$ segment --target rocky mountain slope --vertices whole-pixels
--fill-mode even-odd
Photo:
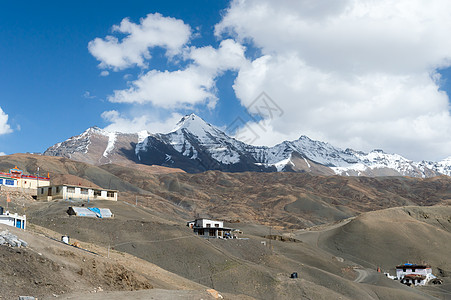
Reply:
[[[130,134],[106,131],[96,127],[90,128],[83,133],[51,147],[45,151],[44,155],[65,157],[92,164],[101,165],[110,163],[123,164],[132,162],[150,165],[156,165],[179,168],[193,173],[211,170],[234,172],[254,171],[263,172],[287,171],[292,172],[310,172],[314,174],[357,176],[396,176],[431,177],[441,175],[451,175],[451,157],[438,162],[431,162],[427,161],[415,162],[396,154],[388,154],[379,149],[366,153],[349,149],[343,150],[328,143],[312,140],[304,135],[293,141],[285,141],[272,147],[248,145],[229,136],[222,131],[207,123],[195,114],[191,114],[182,118],[173,131],[165,134],[161,133],[151,134],[145,131],[140,133]]]

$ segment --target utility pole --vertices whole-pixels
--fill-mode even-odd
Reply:
[[[39,185],[39,165],[37,168],[37,185],[36,194],[37,192],[36,196],[36,199],[38,199]]]
[[[271,242],[272,238],[272,224],[270,224],[269,231],[269,239],[268,244],[271,252],[272,254],[272,240]]]

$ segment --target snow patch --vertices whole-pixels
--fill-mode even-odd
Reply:
[[[311,166],[307,160],[306,158],[303,158],[309,169],[311,168]]]
[[[290,162],[290,158],[286,158],[288,159],[285,159],[274,164],[273,164],[276,168],[278,172],[281,172],[286,165]]]
[[[138,135],[138,143],[140,143],[144,142],[145,139],[149,136],[150,136],[150,134],[147,130],[143,130],[137,133]]]
[[[106,148],[103,154],[104,157],[107,157],[109,154],[114,148],[114,146],[117,136],[116,132],[110,132],[107,134],[108,138],[108,143]]]

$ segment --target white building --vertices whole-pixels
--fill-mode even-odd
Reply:
[[[432,274],[432,270],[431,266],[423,264],[418,265],[416,264],[407,263],[400,265],[396,266],[396,276],[403,284],[412,285],[425,285],[431,280],[437,278]]]
[[[234,229],[225,227],[224,228],[223,221],[218,221],[207,219],[202,218],[187,222],[187,226],[193,229],[195,234],[203,237],[212,238],[233,238],[232,231],[236,231]]]
[[[2,224],[23,229],[26,229],[26,215],[19,215],[16,213],[12,214],[8,211],[3,212],[3,207],[0,207],[0,223]]]
[[[201,218],[203,219],[196,219],[195,222],[195,227],[204,228],[223,228],[223,221],[218,221],[206,219]]]
[[[61,199],[62,200],[108,200],[117,201],[118,191],[114,190],[101,189],[74,185],[65,185],[56,185],[43,187],[39,187],[37,194],[37,200],[44,201],[49,201]]]
[[[50,182],[49,173],[46,177],[23,174],[25,173],[16,166],[14,168],[10,169],[8,173],[0,172],[0,186],[8,188],[16,188],[24,189],[33,190],[33,194],[39,186],[49,186]]]

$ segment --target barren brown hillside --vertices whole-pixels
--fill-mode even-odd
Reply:
[[[244,230],[243,239],[235,240],[203,239],[195,236],[182,220],[164,218],[150,209],[138,207],[121,202],[101,201],[84,205],[96,205],[100,207],[109,207],[116,215],[114,219],[108,220],[75,217],[66,215],[67,202],[45,203],[35,203],[29,207],[30,222],[41,227],[50,229],[61,234],[66,234],[85,243],[92,244],[105,248],[110,244],[115,251],[124,252],[153,263],[164,269],[177,274],[192,281],[231,295],[230,299],[240,299],[242,294],[259,299],[340,299],[419,299],[433,299],[432,294],[446,300],[439,288],[433,287],[429,290],[409,288],[376,272],[373,266],[360,262],[366,259],[364,252],[367,248],[359,243],[378,230],[377,223],[372,223],[367,227],[348,236],[346,228],[343,237],[326,227],[318,231],[321,235],[318,242],[312,243],[311,237],[304,241],[296,232],[272,229],[272,234],[278,236],[291,236],[296,238],[284,241],[276,240],[269,241],[264,236],[271,232],[268,227],[258,224],[230,223],[226,225]],[[389,244],[390,232],[377,239],[383,250],[381,256],[387,256],[403,242]],[[351,256],[329,249],[329,244],[333,245],[336,238],[347,240],[347,247],[355,249]],[[443,247],[430,257],[432,264],[439,255],[448,262],[447,248]],[[439,243],[447,236],[440,232],[430,237],[430,242]],[[301,277],[297,280],[289,279],[290,272],[298,272]],[[412,244],[421,242],[422,237],[413,235],[411,239]],[[337,223],[336,228],[344,228],[353,221]],[[442,217],[446,219],[447,209],[437,208],[438,212],[443,211]],[[401,252],[395,258],[402,261],[404,257]],[[356,282],[361,271],[367,274]],[[368,218],[366,212],[356,220]],[[450,278],[445,274],[442,278],[447,282]],[[386,265],[391,267],[391,261],[387,260]],[[449,262],[440,266],[446,269]],[[446,284],[440,288],[450,289]],[[414,208],[421,212],[423,207]],[[434,264],[435,272],[438,265]]]
[[[315,176],[307,174],[291,173],[227,173],[212,171],[196,174],[179,173],[163,175],[155,175],[142,172],[137,172],[134,168],[114,165],[106,165],[101,168],[157,196],[181,207],[186,211],[188,218],[200,215],[233,220],[247,221],[286,227],[303,228],[317,224],[331,222],[354,216],[362,212],[407,205],[435,205],[441,203],[448,203],[451,198],[451,178],[445,176],[426,179],[399,177],[382,177],[376,178],[329,176]],[[145,205],[147,200],[144,196],[141,201]]]
[[[165,214],[184,219],[190,219],[196,216],[203,216],[243,222],[255,222],[290,228],[304,228],[314,225],[337,221],[364,212],[399,206],[414,205],[428,206],[449,203],[451,198],[451,178],[446,176],[424,179],[401,177],[381,177],[373,178],[363,177],[315,176],[304,173],[227,173],[212,171],[196,174],[189,174],[167,168],[146,166],[134,164],[123,166],[110,164],[99,167],[62,158],[24,154],[17,154],[0,157],[0,170],[8,169],[16,165],[29,173],[36,172],[38,165],[42,174],[49,172],[54,183],[83,183],[83,185],[100,186],[106,188],[118,189],[120,199],[148,207]]]
[[[52,178],[59,180],[84,180],[88,184],[120,189],[120,201],[61,202],[37,202],[14,193],[9,208],[28,215],[29,230],[49,234],[58,239],[63,235],[68,235],[90,249],[102,252],[104,257],[108,246],[119,255],[130,255],[130,263],[125,264],[133,275],[148,281],[152,286],[178,290],[184,288],[199,290],[199,286],[216,289],[231,299],[247,297],[259,299],[432,299],[446,299],[451,292],[449,252],[451,179],[447,177],[424,179],[400,177],[370,178],[358,177],[320,176],[296,173],[225,173],[212,171],[198,174],[160,172],[132,164],[128,166],[108,165],[98,167],[61,158],[32,155],[0,156],[0,168],[9,168],[15,165],[30,172],[39,165],[41,170],[48,170]],[[375,272],[377,265],[393,274],[393,265],[407,261],[424,261],[433,265],[434,272],[444,280],[444,286],[411,289]],[[185,224],[196,216],[202,216],[225,220],[226,226],[242,229],[244,239],[228,240],[198,238]],[[116,216],[112,219],[81,218],[66,215],[68,206],[80,205],[109,207]],[[186,286],[181,288],[176,282],[161,284],[154,276],[161,271],[174,273],[184,278]],[[162,269],[143,273],[139,263],[132,263],[134,257],[155,264]],[[68,273],[68,277],[62,276],[54,284],[65,293],[73,293],[66,281],[77,274]],[[52,264],[62,265],[50,248],[41,247]],[[110,295],[120,300],[122,287],[108,286],[109,291],[118,291]],[[94,285],[105,284],[102,274],[92,275]],[[137,296],[149,299],[161,291],[147,293],[140,291]],[[84,262],[71,261],[74,271],[84,267]],[[14,271],[1,273],[8,282],[14,278]],[[54,291],[47,287],[33,290],[41,294]],[[288,277],[294,271],[301,275],[297,281]],[[0,194],[0,205],[6,205],[6,195]],[[163,292],[168,300],[176,294]],[[25,266],[15,274],[27,273]],[[180,293],[189,299],[193,293]],[[102,261],[107,269],[109,261]],[[82,294],[75,292],[75,299]]]

